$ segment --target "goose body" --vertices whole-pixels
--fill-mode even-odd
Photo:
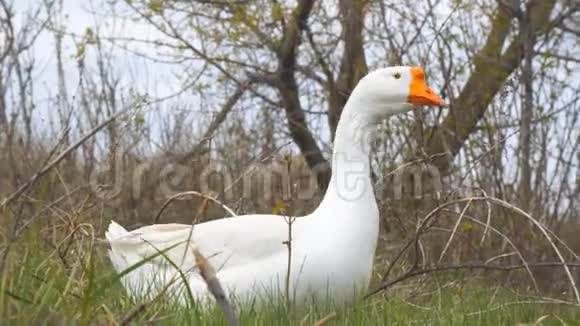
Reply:
[[[131,295],[139,297],[153,297],[165,286],[185,300],[183,277],[175,267],[179,268],[195,298],[203,300],[211,295],[196,266],[193,247],[203,254],[217,271],[217,277],[228,295],[239,301],[267,301],[285,294],[287,289],[292,299],[299,302],[312,299],[317,301],[348,302],[367,288],[371,278],[373,262],[379,231],[379,214],[370,176],[369,145],[372,138],[368,136],[373,126],[390,115],[409,111],[414,104],[446,105],[425,85],[423,71],[417,67],[389,67],[372,72],[360,81],[346,104],[336,131],[332,161],[332,177],[325,195],[318,208],[310,215],[295,218],[291,226],[291,251],[287,244],[290,230],[287,217],[272,215],[247,215],[220,219],[194,225],[180,224],[161,224],[142,227],[129,232],[112,220],[105,237],[111,245],[109,255],[115,269],[121,272],[142,261],[142,265],[122,277],[123,285]]]

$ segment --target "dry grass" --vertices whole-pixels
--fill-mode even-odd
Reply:
[[[466,323],[478,325],[533,323],[539,320],[544,324],[570,324],[580,317],[580,309],[576,302],[575,270],[580,266],[574,251],[529,215],[496,198],[483,196],[456,199],[441,204],[417,220],[408,245],[401,248],[381,249],[377,261],[375,289],[383,287],[386,292],[369,297],[350,307],[287,305],[285,299],[264,308],[244,307],[235,310],[242,324],[365,324],[462,324]],[[3,247],[6,253],[0,298],[2,320],[10,323],[25,324],[40,321],[121,324],[152,322],[163,324],[223,324],[228,322],[220,308],[201,308],[191,302],[182,307],[173,304],[163,291],[152,300],[136,301],[126,296],[119,282],[120,275],[113,271],[106,256],[106,245],[101,245],[101,229],[108,222],[99,206],[85,200],[84,205],[66,209],[60,206],[38,208],[41,213],[17,238],[10,240],[10,228],[2,227]],[[499,230],[496,219],[487,220],[487,214],[477,215],[476,204],[485,202],[518,213],[525,220],[533,220],[528,225],[536,228],[553,252],[542,261],[531,261],[529,249],[519,250],[521,243]],[[543,276],[537,272],[547,268],[554,274],[569,277],[548,290],[534,290],[533,281]],[[493,241],[497,238],[508,241],[508,252],[501,254],[491,252],[502,248]],[[4,210],[1,219],[14,220],[14,210]],[[74,204],[78,195],[71,193],[67,201]],[[561,264],[549,257],[560,258],[568,264]],[[446,229],[445,236],[437,236],[440,229]],[[427,247],[439,248],[438,252],[431,252]],[[481,260],[474,259],[474,253],[480,253]],[[479,231],[472,229],[474,225],[480,226]],[[210,202],[206,197],[203,207]],[[480,241],[486,232],[486,241]],[[472,249],[473,243],[481,246]]]

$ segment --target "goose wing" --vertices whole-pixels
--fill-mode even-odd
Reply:
[[[147,259],[147,264],[162,268],[167,268],[175,264],[183,271],[189,271],[194,270],[196,265],[193,253],[193,248],[197,249],[207,258],[216,270],[232,268],[242,265],[259,261],[287,250],[284,244],[288,236],[288,225],[282,216],[270,215],[245,215],[206,222],[194,225],[180,224],[161,224],[145,226],[129,232],[113,221],[110,225],[106,235],[111,247],[110,255],[118,272]]]

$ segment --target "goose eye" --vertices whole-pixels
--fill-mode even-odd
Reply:
[[[395,79],[400,79],[401,78],[401,74],[397,72],[398,73],[394,73],[393,76]]]

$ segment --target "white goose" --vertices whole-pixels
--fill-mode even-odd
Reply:
[[[288,288],[293,299],[301,302],[312,298],[325,301],[348,302],[368,287],[372,272],[373,261],[379,232],[379,213],[370,178],[368,135],[372,127],[388,116],[409,111],[415,105],[429,105],[446,106],[442,99],[433,93],[424,81],[424,73],[421,68],[400,66],[376,70],[363,78],[353,91],[344,109],[336,131],[332,161],[332,177],[324,198],[317,209],[309,215],[297,218],[292,226],[292,253],[288,283],[286,278],[288,273],[288,225],[285,218],[275,215],[246,215],[210,221],[193,226],[184,224],[163,224],[146,226],[129,232],[112,220],[106,235],[111,247],[109,254],[115,269],[120,272],[151,256],[158,255],[121,278],[124,286],[132,296],[152,296],[169,282],[175,282],[170,287],[180,293],[180,298],[184,299],[184,286],[173,264],[178,266],[185,275],[192,293],[198,299],[210,297],[207,287],[199,273],[191,247],[195,247],[206,257],[217,271],[217,276],[226,293],[238,300],[270,299],[274,296],[284,294]],[[169,248],[163,255],[158,252]],[[168,257],[174,264],[168,263]]]

